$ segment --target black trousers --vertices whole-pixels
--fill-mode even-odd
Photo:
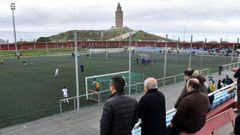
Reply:
[[[240,135],[240,114],[238,114],[235,120],[235,124],[234,131],[236,135]]]
[[[239,113],[240,111],[240,88],[238,88],[237,91],[237,109]]]

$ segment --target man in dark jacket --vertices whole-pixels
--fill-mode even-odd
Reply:
[[[114,76],[111,81],[110,84],[110,90],[112,94],[109,98],[104,104],[102,116],[100,122],[100,135],[131,135],[131,131],[137,121],[137,100],[123,93],[124,89],[125,81],[122,77],[118,76]]]
[[[144,82],[144,90],[146,94],[141,98],[138,104],[138,116],[141,120],[142,121],[141,128],[141,135],[165,135],[166,133],[166,116],[165,99],[164,95],[159,91],[158,90],[157,80],[153,78],[147,78]]]
[[[199,74],[200,75],[195,76],[197,77],[193,77],[191,78],[195,78],[199,80],[200,84],[199,88],[200,92],[207,94],[208,94],[208,90],[205,84],[206,80],[205,77]],[[186,85],[186,83],[184,87],[184,88],[181,93],[176,102],[174,106],[174,108],[178,108],[179,104],[183,97],[187,94]]]
[[[224,85],[229,85],[233,83],[233,80],[231,78],[230,79],[228,75],[226,75],[226,79],[225,77],[222,82],[223,82]]]
[[[178,108],[177,107],[177,111],[170,124],[169,127],[170,130],[174,129],[176,132],[173,134],[170,133],[170,135],[174,135],[181,131],[189,133],[194,133],[201,129],[204,125],[206,120],[206,116],[208,111],[209,102],[208,97],[206,94],[200,92],[199,90],[199,86],[200,84],[198,79],[194,78],[190,79],[189,79],[186,86],[187,86],[187,94],[181,101]]]

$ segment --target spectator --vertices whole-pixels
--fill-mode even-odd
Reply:
[[[199,91],[200,85],[200,84],[199,80],[195,78],[192,78],[188,80],[186,85],[187,89],[187,95],[181,100],[178,108],[176,113],[171,122],[168,128],[168,131],[169,135],[178,135],[179,131],[180,132],[194,133],[200,130],[204,125],[206,120],[206,116],[208,111],[209,103],[208,97],[206,94]]]
[[[240,68],[238,68],[235,73],[234,76],[236,79],[237,77],[237,111],[240,112]]]
[[[112,94],[109,98],[105,103],[103,109],[102,116],[100,122],[100,135],[131,135],[131,131],[137,121],[137,100],[125,94],[124,91],[125,82],[123,78],[119,76],[115,76],[111,78],[110,87],[110,91]]]
[[[217,89],[220,89],[225,85],[223,84],[221,79],[218,80]]]
[[[225,85],[229,85],[233,83],[233,80],[231,78],[230,79],[228,75],[225,76],[227,77],[223,79],[223,84]]]
[[[223,66],[221,64],[219,67],[219,75],[221,75],[222,70]]]
[[[206,93],[206,94],[208,93],[207,88],[205,84],[206,78],[205,80],[204,76],[200,75],[198,71],[199,70],[190,69],[188,69],[184,71],[184,78],[186,81],[187,83],[187,79],[188,80],[191,78],[197,78],[200,82],[200,92]],[[183,97],[187,94],[186,85],[185,83],[185,85],[181,93],[176,102],[174,106],[174,108],[178,108],[179,104]]]
[[[1,65],[3,65],[3,59],[0,60]]]
[[[147,78],[144,83],[144,90],[145,94],[140,100],[138,104],[138,116],[141,120],[142,121],[141,126],[141,135],[165,135],[166,133],[166,116],[165,99],[164,95],[159,91],[158,90],[157,80],[153,78]]]
[[[93,77],[93,81],[91,85],[92,86],[94,86],[96,92],[99,92],[100,90],[100,84],[95,77],[94,79]]]
[[[235,135],[240,135],[240,114],[238,114],[235,120],[235,122],[234,131]]]
[[[210,79],[208,89],[208,94],[214,91],[215,91],[215,83],[212,79],[211,81]],[[212,103],[214,99],[214,95],[212,95],[208,97],[209,99],[210,104],[212,104]]]

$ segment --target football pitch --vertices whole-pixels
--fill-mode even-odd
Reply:
[[[31,57],[22,58],[18,59],[14,58],[4,59],[4,64],[0,65],[0,128],[19,123],[25,122],[59,113],[59,100],[62,99],[62,94],[61,90],[63,86],[67,87],[71,96],[76,96],[75,81],[75,71],[74,58],[70,55],[68,56],[53,56]],[[124,71],[128,71],[128,53],[117,53],[115,54],[109,54],[109,58],[106,60],[104,54],[93,54],[91,58],[82,55],[78,61],[79,65],[82,64],[86,67],[84,73],[79,72],[79,76],[80,94],[85,94],[85,77],[90,76]],[[154,64],[147,64],[143,65],[132,60],[132,72],[143,73],[145,78],[151,76],[157,78],[163,78],[164,60],[164,55],[160,54],[154,54],[154,57],[159,60]],[[226,64],[231,62],[231,57],[202,56],[202,65],[200,56],[192,56],[192,68],[199,69],[209,68],[211,72],[217,72],[219,65]],[[166,76],[181,74],[188,67],[189,57],[186,55],[173,55],[169,54],[167,58],[167,72]],[[80,99],[82,107],[97,104],[92,101],[86,101],[85,97]],[[74,109],[71,101],[70,105],[66,104],[63,105],[65,111]],[[54,73],[57,66],[59,69],[59,76],[54,78]],[[26,66],[23,66],[23,61],[26,61]],[[135,58],[133,53],[132,58]]]

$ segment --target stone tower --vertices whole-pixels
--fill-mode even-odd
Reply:
[[[123,13],[120,3],[118,3],[117,9],[115,13],[115,28],[123,28]]]

